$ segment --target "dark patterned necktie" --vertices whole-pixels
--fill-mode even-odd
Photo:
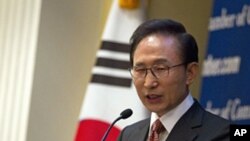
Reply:
[[[153,124],[151,128],[151,133],[149,137],[149,141],[159,141],[159,134],[164,131],[165,131],[165,129],[163,125],[162,124],[158,118]]]

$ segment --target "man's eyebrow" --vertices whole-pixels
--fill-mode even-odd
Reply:
[[[142,62],[137,62],[139,63],[135,63],[134,66],[140,66],[138,67],[143,66],[144,66],[146,65]]]
[[[168,64],[170,62],[168,60],[164,58],[165,59],[161,58],[156,60],[155,59],[154,64],[160,64],[165,63],[163,64]]]
[[[169,61],[168,60],[164,58],[159,58],[161,59],[157,59],[153,61],[153,65],[161,64],[165,64],[169,65]],[[137,64],[136,62],[134,66],[142,66],[142,67],[147,65],[143,62],[137,62]]]

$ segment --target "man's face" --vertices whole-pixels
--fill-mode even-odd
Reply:
[[[188,75],[188,71],[183,64],[179,66],[171,68],[165,74],[158,78],[157,79],[148,69],[146,77],[141,78],[133,79],[139,97],[144,105],[152,112],[156,112],[160,116],[161,116],[178,105],[185,98],[188,93],[188,86],[191,82]],[[181,59],[181,54],[179,48],[179,44],[176,39],[172,36],[168,36],[159,34],[154,34],[148,36],[142,40],[140,42],[137,47],[135,51],[133,60],[134,62],[133,66],[139,68],[148,68],[162,66],[169,66],[169,67],[183,63],[183,59]]]

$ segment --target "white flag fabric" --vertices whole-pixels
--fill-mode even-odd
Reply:
[[[145,20],[145,4],[143,0],[134,0],[134,5],[137,1],[140,5],[134,9],[128,9],[120,7],[117,0],[114,0],[109,14],[103,34],[101,46],[97,54],[96,64],[92,70],[92,78],[87,88],[80,116],[79,126],[76,134],[75,141],[100,141],[109,126],[120,114],[124,109],[131,108],[134,114],[128,119],[117,122],[111,131],[107,138],[107,141],[115,141],[117,138],[122,128],[139,120],[146,118],[148,115],[147,111],[140,101],[132,84],[132,80],[128,70],[129,64],[129,40],[134,30]]]

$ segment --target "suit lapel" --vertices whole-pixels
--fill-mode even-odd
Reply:
[[[150,119],[148,119],[144,121],[142,125],[141,123],[140,126],[135,130],[134,131],[134,136],[129,140],[132,141],[146,141],[148,134],[149,127],[150,123]]]
[[[149,126],[145,126],[145,127],[141,129],[138,133],[138,137],[137,135],[138,138],[134,140],[137,141],[146,141],[148,134],[148,132]],[[143,137],[145,138],[142,138]]]
[[[195,100],[194,104],[191,107],[181,118],[176,124],[170,133],[166,141],[175,141],[179,140],[184,141],[193,141],[197,138],[198,134],[198,130],[202,125],[202,119],[204,112],[201,108],[198,102]]]

